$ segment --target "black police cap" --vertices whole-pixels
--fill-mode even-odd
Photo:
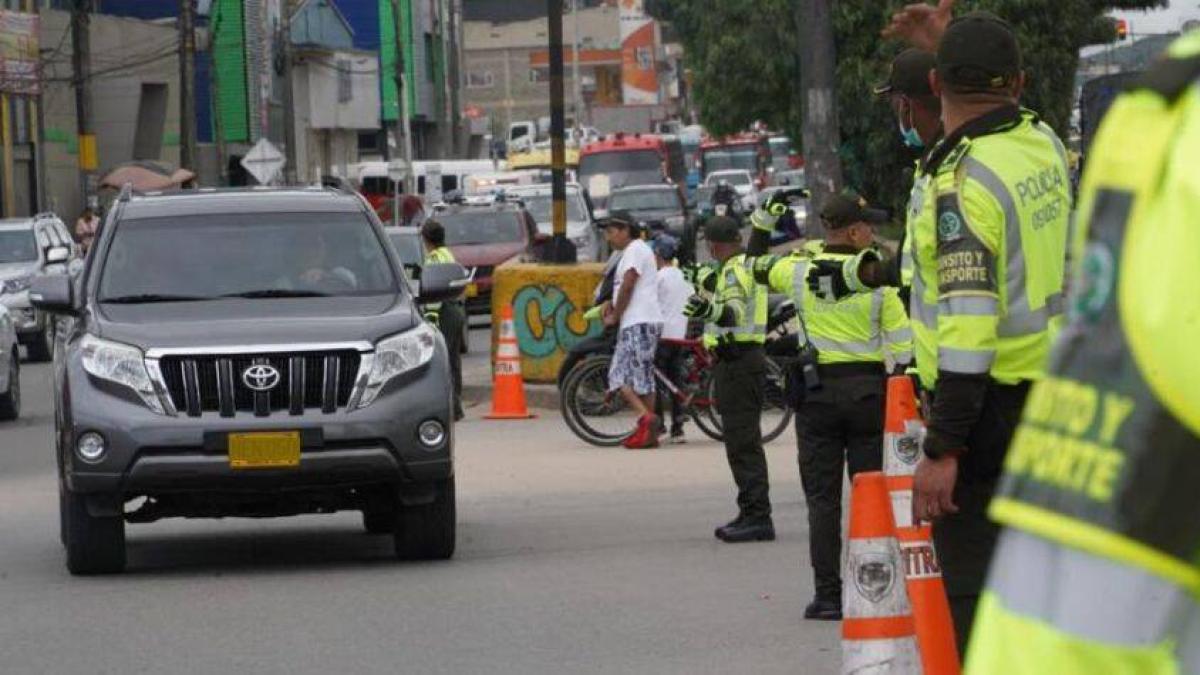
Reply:
[[[882,224],[888,222],[888,213],[883,210],[871,208],[863,197],[853,192],[846,192],[830,197],[821,210],[820,215],[830,229],[839,229],[860,222],[871,224]]]
[[[944,83],[952,88],[984,91],[1006,87],[1015,79],[1022,69],[1022,57],[1016,36],[1009,24],[995,15],[987,12],[972,12],[951,21],[944,34],[938,50],[936,59],[939,76]]]
[[[875,87],[873,91],[876,95],[883,96],[894,93],[913,97],[932,96],[933,92],[929,83],[929,74],[936,66],[936,58],[932,53],[910,47],[897,55],[890,65],[888,79]]]

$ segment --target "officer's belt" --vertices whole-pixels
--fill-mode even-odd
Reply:
[[[822,380],[858,376],[877,376],[882,377],[886,374],[883,362],[856,362],[852,363],[818,364],[818,372]]]

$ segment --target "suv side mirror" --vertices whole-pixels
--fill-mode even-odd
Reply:
[[[57,264],[66,262],[70,257],[70,252],[69,248],[62,246],[57,246],[55,247],[50,247],[46,253],[46,262],[50,264]]]
[[[73,316],[77,314],[78,310],[75,303],[74,289],[71,277],[67,275],[56,274],[34,277],[31,282],[29,296],[31,304],[37,308],[52,313]]]
[[[456,263],[426,265],[421,271],[419,289],[418,302],[424,304],[452,300],[460,296],[470,282],[472,277],[463,266]]]

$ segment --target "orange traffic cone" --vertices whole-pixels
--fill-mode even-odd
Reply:
[[[493,392],[491,413],[486,416],[487,419],[524,419],[534,417],[527,409],[523,379],[521,373],[521,360],[515,332],[513,311],[511,305],[507,305],[502,308],[500,328],[494,367]]]
[[[881,472],[864,472],[854,477],[851,497],[848,554],[844,573],[842,641],[843,651],[843,673],[882,673],[897,674],[920,673],[920,662],[916,646],[913,618],[904,584],[901,554],[895,531],[885,479]]]
[[[960,671],[954,629],[937,557],[932,543],[930,525],[912,521],[912,501],[913,475],[920,456],[925,426],[918,412],[912,380],[906,376],[895,376],[888,379],[883,463],[897,534],[902,552],[907,589],[913,612],[918,644],[924,675],[957,675]]]

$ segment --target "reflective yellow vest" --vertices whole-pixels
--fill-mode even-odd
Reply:
[[[914,276],[912,294],[913,317],[918,345],[927,345],[936,326],[936,361],[918,351],[918,370],[926,388],[935,384],[938,370],[969,374],[989,374],[998,383],[1009,384],[1041,378],[1053,339],[1061,324],[1065,252],[1071,197],[1065,149],[1055,134],[1031,112],[1023,111],[1012,128],[974,138],[964,136],[937,167],[931,181],[937,222],[921,217],[913,234]],[[935,305],[937,309],[932,323],[924,308]]]
[[[936,197],[933,187],[933,176],[922,171],[918,162],[906,215],[906,235],[901,254],[901,283],[910,287],[909,311],[914,345],[914,355],[923,387],[932,390],[936,381],[937,367],[937,314],[938,308],[936,283],[924,283],[928,276],[922,271],[921,260],[933,271],[936,264]]]
[[[837,301],[819,299],[808,287],[807,276],[810,260],[846,261],[854,254],[828,253],[820,247],[810,249],[815,254],[811,258],[795,254],[784,257],[765,257],[754,261],[755,281],[766,284],[772,292],[790,295],[803,318],[808,338],[818,348],[818,363],[826,364],[873,362],[906,365],[912,360],[912,333],[896,288],[880,287],[868,293],[854,294]]]
[[[704,326],[704,344],[711,349],[723,343],[730,341],[740,344],[765,344],[768,315],[768,293],[763,286],[755,282],[751,269],[752,260],[743,253],[727,259],[719,271],[713,301],[721,312],[726,307],[732,308],[737,318],[735,327],[722,327],[710,322]]]
[[[1200,359],[1195,348],[1200,319],[1200,175],[1200,34],[1198,30],[1178,40],[1168,52],[1172,58],[1153,68],[1134,91],[1120,97],[1108,113],[1089,154],[1081,194],[1070,321],[1054,349],[1049,377],[1034,386],[1005,464],[1005,474],[990,514],[1006,526],[978,610],[965,670],[973,675],[996,675],[1116,673],[1146,675],[1200,672],[1200,397]]]
[[[442,246],[426,252],[424,260],[424,265],[443,264],[457,262],[453,254],[448,247]],[[425,307],[426,311],[431,312],[438,312],[442,306],[442,302],[426,304]]]

